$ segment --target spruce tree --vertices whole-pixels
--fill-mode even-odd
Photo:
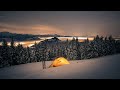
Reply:
[[[6,67],[4,66],[9,66],[9,58],[10,60],[9,51],[9,47],[6,40],[4,39],[3,39],[1,51],[1,54],[3,65],[1,66]]]

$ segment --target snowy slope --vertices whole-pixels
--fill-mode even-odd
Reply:
[[[42,69],[41,62],[31,63],[19,65],[14,66],[10,67],[2,68],[0,70],[0,79],[120,79],[120,54],[116,55],[115,55],[103,57],[94,59],[84,60],[70,61],[70,64],[62,66],[52,68],[48,68],[44,70]],[[47,66],[48,66],[52,63],[51,61],[47,61]]]

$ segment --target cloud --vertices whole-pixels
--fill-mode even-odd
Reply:
[[[4,18],[6,16],[0,15],[0,18]]]
[[[32,25],[32,30],[34,30],[38,32],[38,33],[45,34],[64,34],[64,31],[63,30],[58,28],[54,26],[42,25],[34,25],[33,27]]]
[[[65,32],[61,29],[60,29],[57,27],[52,26],[48,25],[35,25],[27,26],[29,25],[25,26],[16,25],[8,24],[0,23],[0,31],[7,31],[17,33],[21,33],[34,34],[64,34]]]

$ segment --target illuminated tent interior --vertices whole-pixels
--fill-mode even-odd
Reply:
[[[55,59],[51,65],[48,67],[56,67],[61,66],[65,64],[70,64],[67,59],[63,58],[65,57],[60,57],[56,59]]]

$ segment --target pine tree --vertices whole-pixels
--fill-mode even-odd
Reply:
[[[11,41],[11,48],[14,48],[15,46],[14,40],[12,36]]]
[[[9,55],[9,46],[7,45],[7,41],[5,40],[4,39],[2,43],[1,54],[3,64],[2,67],[9,66],[9,58],[10,60]]]
[[[69,60],[76,60],[78,57],[78,53],[77,48],[78,50],[77,45],[77,39],[76,41],[74,37],[70,42],[67,47],[67,51],[68,55],[67,56]]]
[[[2,46],[0,46],[0,68],[4,67],[3,66],[3,59],[1,53],[2,55]]]
[[[40,54],[39,49],[36,42],[35,43],[35,52],[34,50],[35,55],[35,59],[38,63],[40,60]]]
[[[89,50],[89,40],[87,39],[88,40],[83,40],[85,41],[81,44],[80,48],[81,50],[80,49],[81,59],[86,59],[91,57],[88,56]]]
[[[30,49],[31,48],[27,47],[27,62],[29,63],[33,62],[31,60],[31,54]]]
[[[24,50],[22,45],[20,44],[18,44],[16,48],[17,58],[17,62],[18,60],[19,64],[23,64],[24,59],[23,55],[24,57],[23,53],[24,55]]]
[[[10,66],[12,65],[16,65],[20,63],[17,63],[17,56],[16,49],[13,38],[11,38],[11,43],[9,51],[10,53],[10,58],[9,62]]]

